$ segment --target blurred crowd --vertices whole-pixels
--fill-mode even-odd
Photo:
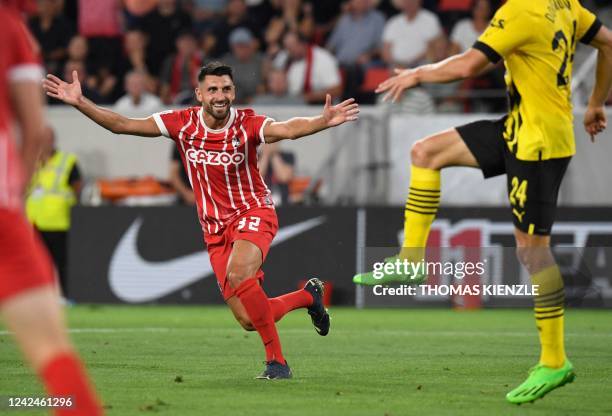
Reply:
[[[164,105],[193,103],[197,70],[209,60],[220,60],[234,67],[237,90],[236,104],[245,105],[271,104],[278,105],[322,103],[327,92],[338,98],[352,96],[364,103],[374,103],[377,98],[373,92],[377,84],[388,76],[391,68],[406,67],[437,61],[470,47],[486,26],[501,0],[151,0],[39,0],[39,13],[29,19],[29,26],[40,44],[47,71],[70,81],[75,70],[87,97],[100,104],[116,105],[119,110],[139,112],[153,111]],[[402,104],[407,111],[435,112],[504,111],[503,69],[499,68],[485,76],[466,82],[420,88],[407,94]],[[587,6],[605,6],[610,2],[592,0]]]

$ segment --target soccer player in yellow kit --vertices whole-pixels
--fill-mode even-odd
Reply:
[[[481,169],[485,178],[507,174],[508,196],[513,216],[518,258],[530,273],[532,284],[540,286],[534,307],[541,348],[540,360],[523,383],[506,395],[507,400],[513,403],[531,402],[574,379],[573,366],[565,355],[563,322],[564,312],[564,289],[561,275],[549,249],[550,234],[555,215],[559,187],[575,148],[570,95],[573,58],[577,43],[581,42],[599,49],[596,80],[584,118],[584,126],[592,139],[606,127],[604,104],[612,85],[612,35],[591,12],[581,6],[578,0],[508,0],[496,13],[489,26],[470,50],[437,63],[412,69],[396,70],[396,75],[381,83],[377,92],[386,93],[385,99],[397,100],[405,90],[423,83],[443,83],[477,76],[503,59],[505,64],[509,106],[508,114],[500,120],[474,122],[427,137],[413,144],[410,188],[405,213],[404,243],[399,258],[417,262],[423,258],[430,227],[438,208],[440,197],[440,169],[452,166],[467,166]],[[421,281],[424,276],[389,275],[381,280],[373,279],[372,272],[354,276],[355,283],[368,285],[392,282]]]

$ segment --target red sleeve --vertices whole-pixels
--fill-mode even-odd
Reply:
[[[266,124],[275,120],[265,115],[249,115],[245,117],[244,124],[250,138],[255,138],[255,144],[259,145],[266,142],[264,137],[263,130]]]
[[[169,110],[153,114],[153,117],[162,135],[176,141],[178,138],[180,131],[189,123],[190,113],[188,109],[186,110]]]
[[[12,14],[5,12],[0,14],[0,16],[5,18],[0,26],[0,36],[3,46],[2,60],[6,60],[3,64],[7,71],[7,78],[9,82],[29,80],[33,81],[40,82],[44,74],[40,62],[38,55],[38,47],[36,42],[23,23],[19,18]]]

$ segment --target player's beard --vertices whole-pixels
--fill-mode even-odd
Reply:
[[[225,120],[227,118],[230,111],[231,106],[231,102],[230,101],[226,101],[226,106],[221,109],[217,108],[214,107],[214,104],[219,104],[217,103],[210,103],[205,110],[206,110],[206,112],[217,120],[222,121],[220,120]]]

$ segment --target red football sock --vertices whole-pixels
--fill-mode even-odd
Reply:
[[[293,310],[310,306],[313,302],[312,294],[303,289],[302,289],[277,297],[268,299],[273,313],[274,319],[276,321],[280,320],[284,315]]]
[[[43,366],[40,372],[40,376],[43,380],[48,394],[52,396],[70,397],[73,403],[72,407],[55,408],[55,416],[102,416],[103,412],[99,404],[93,388],[89,384],[87,376],[81,363],[72,352],[60,353]]]
[[[275,360],[283,364],[285,363],[282,351],[279,337],[277,332],[271,307],[267,297],[256,278],[250,278],[243,281],[235,290],[237,296],[243,305],[253,325],[259,334],[265,347],[266,355],[266,361],[270,361]]]

